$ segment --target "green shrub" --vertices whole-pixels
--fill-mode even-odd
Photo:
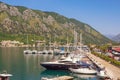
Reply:
[[[94,55],[99,57],[107,61],[108,62],[112,62],[110,63],[116,66],[120,67],[120,62],[111,58],[110,58],[107,56],[103,54],[95,53],[97,52],[92,52],[93,55],[94,53]]]

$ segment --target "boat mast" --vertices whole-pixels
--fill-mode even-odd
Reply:
[[[28,38],[28,33],[27,36],[27,49],[29,49]]]
[[[80,50],[82,50],[82,33],[80,33]]]
[[[74,28],[74,48],[77,48],[77,33]]]
[[[67,52],[69,52],[69,48],[68,41],[68,32],[67,34]]]
[[[49,48],[51,51],[51,34],[50,37]]]

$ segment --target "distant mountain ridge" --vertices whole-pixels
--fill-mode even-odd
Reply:
[[[106,37],[112,40],[113,37],[115,37],[115,35],[109,34],[104,34]]]
[[[105,34],[105,36],[112,40],[116,42],[120,42],[120,34],[116,35]]]
[[[89,25],[85,23],[79,21],[75,19],[68,18],[57,13],[53,12],[44,12],[39,10],[35,10],[29,9],[25,7],[17,6],[13,6],[0,2],[0,36],[1,36],[0,40],[9,40],[7,39],[13,40],[17,40],[23,42],[25,42],[26,38],[25,40],[26,36],[24,35],[28,34],[30,35],[29,40],[32,41],[30,40],[34,38],[37,40],[45,40],[47,43],[50,39],[51,36],[52,38],[51,40],[54,42],[63,42],[65,43],[67,39],[66,40],[66,35],[69,39],[69,42],[73,42],[74,33],[73,30],[75,29],[76,32],[80,34],[81,32],[83,35],[83,43],[88,44],[102,44],[110,42],[111,40],[107,38],[101,34]],[[79,39],[79,34],[78,37]]]
[[[117,35],[112,38],[112,40],[113,40],[120,43],[120,34]]]

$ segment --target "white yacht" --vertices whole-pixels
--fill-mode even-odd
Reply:
[[[13,75],[11,74],[2,73],[1,75],[0,73],[0,77],[11,77]]]
[[[33,52],[29,49],[27,49],[22,52],[26,54],[31,54]]]
[[[34,49],[30,52],[33,54],[36,54],[37,52],[38,51]]]
[[[106,78],[110,78],[106,73],[106,71],[104,70],[102,70],[96,75],[100,78],[104,78],[102,79]]]
[[[2,72],[4,73],[0,73],[0,77],[10,77],[14,75],[10,74],[9,74],[5,71]],[[0,78],[0,80],[1,80],[1,79]]]
[[[97,71],[93,69],[91,69],[87,67],[84,68],[84,67],[80,68],[69,68],[70,71],[75,73],[84,74],[88,74],[92,75],[93,73],[93,75],[97,74]]]
[[[53,50],[49,49],[51,50],[48,50],[48,54],[53,54]]]

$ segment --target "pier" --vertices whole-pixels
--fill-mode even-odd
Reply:
[[[69,76],[61,76],[59,77],[52,78],[50,79],[46,78],[42,78],[42,80],[73,80],[73,77]]]
[[[107,75],[113,80],[120,80],[120,68],[117,67],[111,64],[109,63],[111,62],[108,62],[92,54],[88,54],[89,58],[94,62],[101,68],[105,68],[106,72]]]

